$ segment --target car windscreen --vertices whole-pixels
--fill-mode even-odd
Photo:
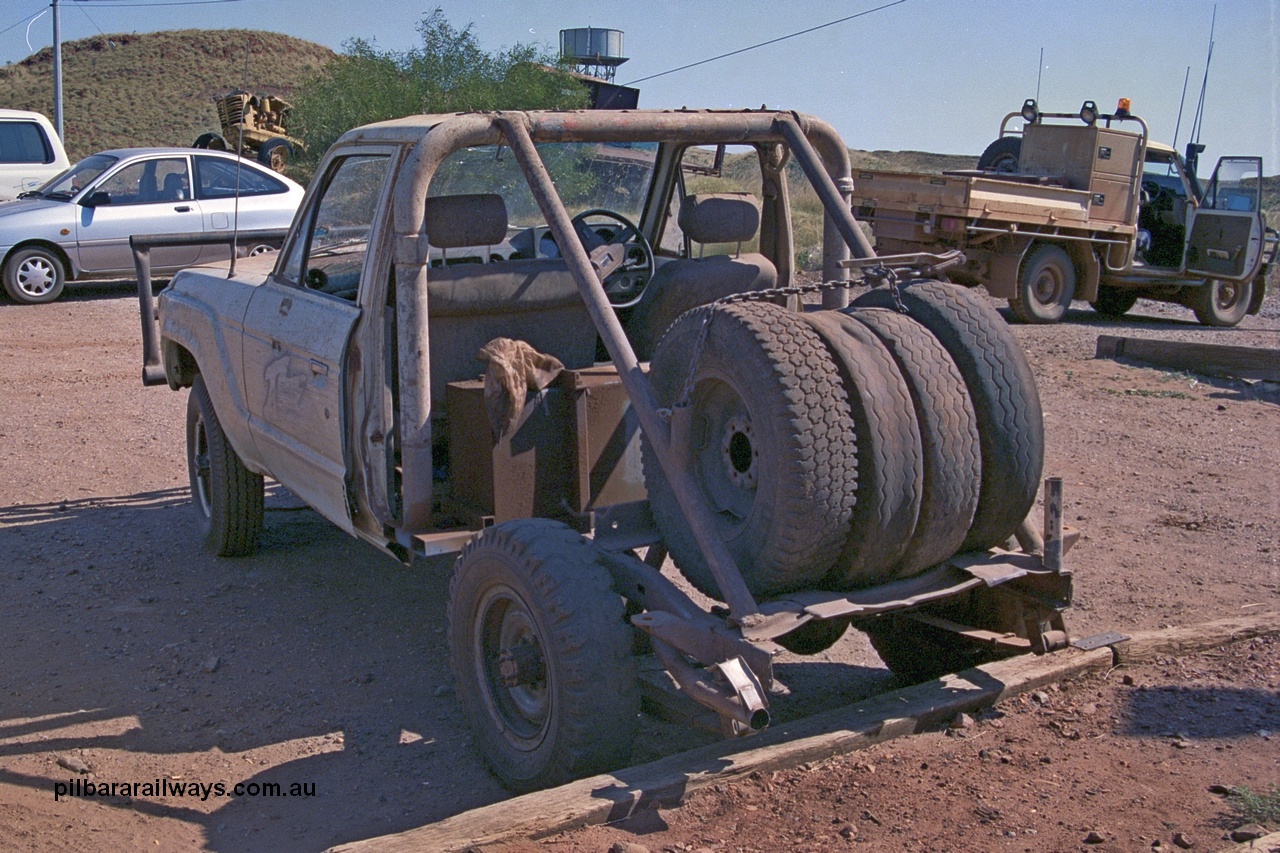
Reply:
[[[34,122],[19,121],[13,122],[5,121],[0,123],[0,163],[44,164],[52,162],[54,158],[52,150],[42,128]]]
[[[617,212],[635,221],[641,217],[652,177],[658,147],[656,143],[617,144],[613,143],[556,143],[538,145],[537,149],[551,176],[563,203],[571,216],[589,209],[603,208]],[[491,193],[499,194],[505,202],[510,227],[518,229],[544,223],[544,219],[513,153],[506,146],[484,146],[459,149],[442,163],[432,180],[428,194],[434,196]]]
[[[120,159],[116,156],[104,154],[96,154],[82,160],[41,187],[38,193],[47,198],[69,199],[97,178],[107,169]]]

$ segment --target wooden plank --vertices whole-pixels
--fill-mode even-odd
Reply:
[[[1096,346],[1096,358],[1123,358],[1159,367],[1191,371],[1207,375],[1271,381],[1280,381],[1280,349],[1178,341],[1099,335]]]
[[[1249,842],[1245,842],[1231,845],[1216,852],[1218,853],[1272,853],[1280,849],[1280,832],[1274,832]]]
[[[787,769],[855,751],[922,730],[963,711],[972,711],[1077,674],[1109,668],[1120,660],[1134,662],[1162,655],[1190,653],[1253,637],[1280,633],[1280,611],[1271,610],[1189,627],[1137,633],[1123,643],[1086,652],[1070,650],[1043,657],[1021,656],[979,667],[929,683],[894,691],[792,723],[777,725],[754,737],[717,743],[641,765],[492,804],[401,833],[349,843],[333,848],[331,853],[405,853],[424,850],[457,853],[516,839],[537,838],[580,826],[620,820],[654,804],[676,805],[701,786],[739,779],[754,772]]]
[[[1147,661],[1159,656],[1192,654],[1250,638],[1280,633],[1280,611],[1267,610],[1243,616],[1192,626],[1134,633],[1129,640],[1113,645],[1117,664]]]
[[[332,853],[404,853],[425,850],[449,853],[513,838],[536,838],[583,825],[618,821],[653,804],[675,805],[702,786],[742,778],[754,772],[783,769],[844,754],[919,731],[963,711],[971,711],[1069,676],[1112,666],[1112,650],[1105,648],[1086,653],[1070,650],[1042,658],[1023,656],[987,665],[932,682],[886,693],[868,700],[791,723],[777,725],[752,738],[717,743],[632,768],[601,775],[475,809],[426,826],[393,835],[359,841],[332,848]]]

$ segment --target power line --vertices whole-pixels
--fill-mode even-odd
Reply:
[[[2,34],[28,23],[47,11],[45,8],[42,8],[11,25],[0,30],[0,34]]]
[[[755,44],[713,57],[688,64],[662,72],[637,79],[623,85],[628,86],[709,63],[783,41],[842,23],[880,11],[907,2],[907,0],[896,0],[868,10],[793,33]]]
[[[147,7],[163,7],[203,5],[244,2],[246,0],[171,0],[171,2],[112,2],[112,0],[102,0],[90,3],[89,0],[73,0],[78,5],[91,5],[102,8]]]

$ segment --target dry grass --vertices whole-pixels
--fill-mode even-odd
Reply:
[[[190,145],[201,132],[219,130],[212,99],[237,88],[289,97],[298,84],[315,73],[334,56],[332,50],[313,43],[275,33],[241,30],[187,30],[142,34],[112,34],[63,44],[64,127],[68,152],[73,161],[102,149],[133,146]],[[9,108],[36,110],[52,117],[52,50],[47,48],[22,61],[0,68],[0,103]]]

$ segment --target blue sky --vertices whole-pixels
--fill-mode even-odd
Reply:
[[[909,0],[855,19],[702,66],[639,83],[641,107],[779,107],[812,113],[832,122],[851,147],[977,154],[995,135],[1000,119],[1036,93],[1040,49],[1045,49],[1039,100],[1044,110],[1074,112],[1086,98],[1109,110],[1124,95],[1150,124],[1153,138],[1172,143],[1187,69],[1190,76],[1178,145],[1185,143],[1203,75],[1214,2],[1199,0]],[[627,82],[881,6],[893,0],[631,0],[492,0],[368,3],[345,0],[240,0],[171,6],[184,0],[60,0],[64,40],[106,33],[192,28],[254,28],[282,32],[340,49],[344,40],[359,36],[390,50],[416,44],[415,23],[438,5],[454,25],[473,23],[480,42],[491,50],[524,41],[557,46],[559,29],[590,26],[624,30],[627,62],[616,80]],[[1262,154],[1267,174],[1280,173],[1280,0],[1219,0],[1201,141],[1208,145],[1202,172],[1221,154]],[[28,25],[20,22],[49,7],[49,0],[2,0],[0,62],[16,62],[52,41],[48,11]]]

